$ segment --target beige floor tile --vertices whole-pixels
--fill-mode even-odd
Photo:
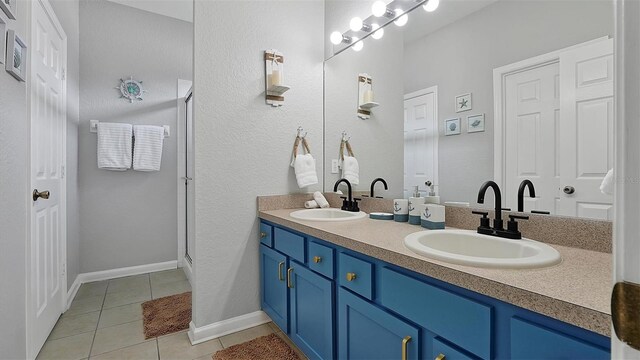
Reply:
[[[49,341],[83,333],[95,331],[97,326],[100,315],[100,311],[96,311],[94,312],[72,316],[61,317],[58,321],[53,330],[49,336]]]
[[[215,339],[192,346],[186,332],[179,333],[158,338],[158,344],[160,356],[160,360],[180,360],[185,359],[190,360],[210,354],[212,354],[223,348],[219,340]]]
[[[143,325],[142,320],[132,322],[115,326],[99,329],[96,334],[91,353],[92,357],[93,356],[141,343],[145,341],[143,330]]]
[[[63,317],[73,316],[101,310],[104,299],[104,296],[92,296],[86,298],[73,300],[73,301],[69,309],[64,313]]]
[[[91,331],[90,333],[86,333],[55,340],[47,341],[44,345],[37,357],[38,360],[54,359],[57,360],[77,360],[87,358],[89,354],[94,334]]]
[[[141,302],[135,303],[111,308],[105,309],[104,308],[100,316],[100,320],[98,324],[98,328],[102,328],[110,326],[118,325],[142,319],[143,318],[142,311]]]
[[[282,329],[279,328],[278,325],[277,325],[273,322],[269,322],[268,325],[272,328],[274,332],[278,332],[278,331],[282,332]]]
[[[79,289],[76,295],[75,299],[80,299],[95,296],[104,296],[107,289],[108,281],[100,281],[82,284]]]
[[[108,292],[105,298],[104,309],[135,303],[143,302],[151,299],[151,291],[149,285],[145,288],[131,288],[127,290],[112,293]]]
[[[263,324],[258,326],[234,333],[221,337],[220,340],[222,344],[225,348],[248,341],[252,340],[256,338],[274,333],[274,330],[267,324]]]
[[[141,274],[143,275],[138,275],[120,278],[109,280],[109,286],[108,284],[107,294],[115,292],[119,292],[131,290],[136,289],[144,289],[149,288],[149,274]]]
[[[91,360],[157,360],[158,358],[157,341],[154,339],[143,343],[131,346],[91,357]]]
[[[156,285],[178,281],[187,280],[187,278],[182,268],[158,272],[152,273],[150,275],[151,284],[152,288]]]
[[[288,336],[281,331],[275,331],[275,333],[287,343],[297,354],[300,358],[301,359],[308,359],[304,353],[298,348]]]
[[[188,280],[184,280],[156,285],[152,285],[152,291],[153,299],[159,298],[191,291],[191,286]]]

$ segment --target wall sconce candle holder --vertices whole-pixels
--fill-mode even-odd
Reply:
[[[358,104],[357,113],[358,117],[364,120],[369,119],[371,115],[371,109],[380,105],[372,100],[374,100],[372,82],[372,77],[365,73],[363,73],[358,75]]]
[[[284,74],[283,69],[284,55],[276,50],[268,50],[264,52],[265,70],[265,95],[266,103],[274,107],[278,107],[284,105],[284,98],[283,94],[291,88],[284,84]]]

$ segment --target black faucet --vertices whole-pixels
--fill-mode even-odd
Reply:
[[[490,186],[493,190],[495,198],[495,216],[493,224],[493,230],[503,230],[502,212],[501,201],[501,192],[499,186],[493,181],[486,181],[481,187],[478,194],[477,202],[480,204],[484,204],[485,193]]]
[[[341,197],[343,200],[343,205],[341,209],[346,211],[355,212],[360,212],[357,201],[362,199],[353,198],[352,193],[352,187],[350,182],[347,179],[343,178],[339,180],[334,184],[334,192],[337,192],[339,184],[344,182],[347,186],[348,190],[348,197]]]
[[[524,212],[524,192],[527,187],[529,191],[529,197],[536,197],[533,183],[530,180],[526,179],[521,182],[521,183],[519,187],[518,194],[518,212]]]
[[[493,189],[495,197],[495,217],[492,229],[489,225],[489,220],[486,212],[473,212],[474,214],[478,214],[483,216],[480,227],[478,227],[478,233],[512,239],[521,239],[521,233],[518,229],[518,224],[516,219],[527,220],[529,216],[509,215],[508,228],[505,230],[503,226],[501,200],[501,193],[498,185],[493,181],[486,181],[481,187],[478,194],[477,202],[483,204],[486,191],[490,187]],[[524,191],[521,185],[522,192]]]
[[[388,190],[388,186],[386,181],[382,178],[376,178],[376,179],[372,181],[370,189],[370,197],[373,198],[374,198],[374,187],[377,182],[382,182],[385,190]],[[377,198],[381,198],[383,197],[379,197]]]

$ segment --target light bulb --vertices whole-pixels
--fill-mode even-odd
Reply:
[[[355,44],[352,47],[353,50],[357,52],[361,50],[362,50],[363,46],[363,42],[362,41],[358,42],[358,38],[357,37],[353,37],[352,40]]]
[[[350,29],[353,31],[357,31],[361,30],[363,26],[363,22],[361,18],[357,17],[355,17],[351,19],[350,24]]]
[[[372,10],[372,14],[376,17],[380,17],[384,15],[386,13],[386,9],[387,9],[385,1],[379,0],[375,2],[374,2],[371,9]]]
[[[371,24],[372,30],[372,38],[377,39],[375,40],[380,39],[383,37],[384,33],[384,29],[379,26],[378,24],[374,23]]]
[[[331,43],[335,45],[339,45],[343,40],[343,35],[339,31],[335,31],[331,33],[330,38]]]
[[[404,13],[403,9],[397,8],[395,10],[396,17],[399,17],[393,23],[400,27],[405,26],[408,21],[408,15]]]
[[[435,11],[438,7],[440,2],[440,0],[428,0],[428,2],[424,5],[423,6],[424,10],[428,11],[426,12],[431,12]]]

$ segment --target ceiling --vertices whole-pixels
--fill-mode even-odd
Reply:
[[[189,22],[193,22],[193,0],[106,0],[112,2],[150,12]]]
[[[408,22],[404,30],[404,39],[405,43],[409,43],[436,31],[443,27],[459,20],[496,2],[498,0],[441,0],[439,6],[436,11],[429,13],[425,11],[420,7],[416,9],[410,14]]]

